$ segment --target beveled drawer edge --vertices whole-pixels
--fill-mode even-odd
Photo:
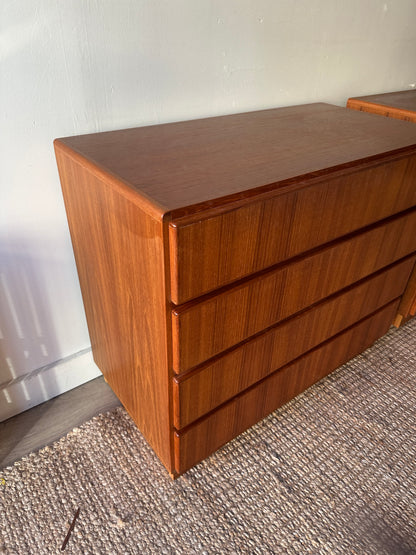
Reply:
[[[167,250],[169,254],[169,267],[167,267],[166,280],[169,284],[169,290],[168,301],[174,303],[174,300],[179,298],[180,293],[179,288],[178,255],[178,241],[172,238],[172,230],[171,226],[172,222],[170,218],[166,226]]]

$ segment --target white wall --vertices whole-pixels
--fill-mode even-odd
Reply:
[[[416,82],[416,0],[188,0],[1,0],[0,7],[0,382],[0,419],[98,375],[88,353],[89,341],[52,148],[54,137],[323,100],[344,106],[348,96],[411,88]],[[69,365],[65,358],[81,352]],[[48,364],[45,373],[35,371]]]

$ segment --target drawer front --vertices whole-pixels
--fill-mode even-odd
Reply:
[[[174,431],[175,468],[179,475],[184,472],[233,438],[328,374],[333,370],[361,352],[387,331],[397,309],[399,303],[395,300],[370,317],[366,319],[276,372],[255,386],[230,401],[200,421],[180,432]]]
[[[257,333],[362,279],[416,250],[416,210],[362,233],[339,242],[250,280],[210,298],[179,307],[172,314],[173,356],[173,368],[177,374],[201,363]]]
[[[402,294],[416,258],[411,257],[324,301],[247,342],[208,364],[174,379],[173,384],[174,423],[175,429],[181,429],[233,397],[281,367],[362,319]]]
[[[169,237],[171,253],[171,297],[174,304],[179,304],[326,243],[416,205],[416,190],[414,183],[416,176],[416,156],[400,159],[338,177],[331,178],[289,193],[281,194],[261,201],[253,202],[227,212],[198,219],[183,218],[172,222],[169,227]]]

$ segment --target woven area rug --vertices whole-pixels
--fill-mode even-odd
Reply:
[[[81,511],[64,552],[75,554],[219,554],[228,553],[327,554],[416,554],[416,416],[415,412],[416,370],[416,320],[399,330],[392,330],[371,348],[237,438],[173,483],[124,410],[120,408],[95,418],[52,445],[32,454],[0,472],[0,552],[14,554],[44,554],[58,553],[78,506]]]

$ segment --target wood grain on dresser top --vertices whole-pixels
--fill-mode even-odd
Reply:
[[[174,425],[178,431],[289,362],[372,313],[401,295],[415,261],[414,255],[352,286],[274,327],[263,332],[253,338],[198,367],[175,378],[173,383]]]
[[[346,169],[362,165],[364,161],[384,160],[392,153],[416,153],[416,130],[402,124],[368,116],[365,120],[353,111],[326,104],[308,105],[274,109],[196,120],[57,139],[57,144],[61,149],[67,147],[67,154],[74,157],[80,156],[89,167],[108,174],[152,204],[161,216],[167,212],[177,216],[224,204],[226,200],[246,199],[264,191],[276,189],[277,185],[289,187],[296,180],[326,175],[337,169]]]
[[[400,91],[350,98],[347,103],[347,107],[352,109],[399,119],[412,122],[416,122],[416,90],[412,90]]]

